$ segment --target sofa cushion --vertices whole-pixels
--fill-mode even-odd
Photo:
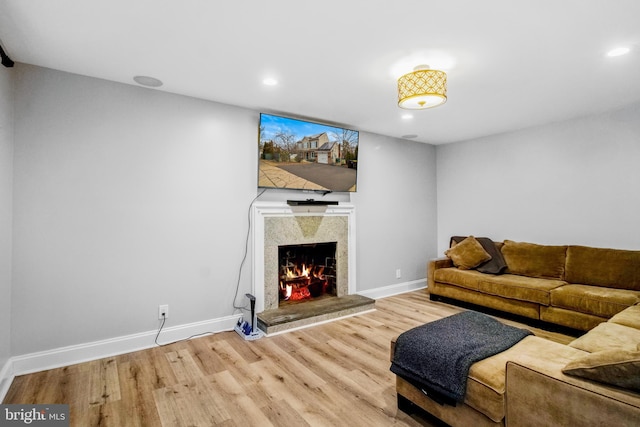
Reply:
[[[640,329],[640,303],[625,309],[614,316],[608,322],[616,323],[622,325],[631,327],[636,329]]]
[[[569,362],[562,370],[563,373],[589,379],[599,382],[629,389],[640,391],[640,351],[636,350],[626,350],[612,349],[588,354]]]
[[[597,286],[577,285],[572,284],[551,290],[551,305],[557,307],[594,315],[606,318],[609,318],[639,301],[640,299],[640,292],[636,291],[619,289],[605,288]]]
[[[594,248],[581,246],[569,246],[567,252],[566,273],[566,280],[571,283],[582,284],[640,291],[640,251],[621,250],[615,249]]]
[[[459,268],[465,270],[472,269],[485,262],[491,259],[491,256],[473,236],[469,236],[462,241],[451,248],[445,251],[445,255],[452,259],[453,263]]]
[[[486,276],[479,280],[478,285],[478,290],[484,293],[501,296],[507,298],[538,303],[544,305],[549,305],[550,301],[550,291],[560,286],[566,285],[566,282],[558,280],[536,278],[509,274],[498,276]]]
[[[622,350],[636,350],[640,341],[640,330],[610,322],[606,322],[600,324],[590,331],[581,337],[574,340],[568,346],[592,353],[600,351],[617,349]]]
[[[474,270],[462,270],[455,268],[443,268],[441,269],[437,269],[434,274],[434,282],[443,283],[473,290],[478,290],[478,281],[482,279],[485,275]]]
[[[505,374],[507,361],[519,359],[528,355],[542,355],[550,361],[559,363],[563,366],[571,360],[583,355],[582,351],[535,336],[530,336],[525,338],[506,351],[480,361],[473,364],[469,371],[465,403],[497,422],[504,418],[505,412]]]
[[[501,250],[508,267],[508,273],[532,277],[557,279],[564,280],[565,257],[567,246],[551,246],[505,240]]]
[[[551,306],[546,306],[540,305],[539,310],[540,314],[539,319],[546,322],[555,324],[582,331],[588,331],[594,328],[600,324],[607,321],[608,319],[602,317],[567,309]]]

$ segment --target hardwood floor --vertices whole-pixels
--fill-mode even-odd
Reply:
[[[226,332],[109,358],[16,377],[3,403],[48,404],[63,403],[70,404],[71,426],[412,426],[440,426],[436,420],[418,415],[410,416],[396,409],[395,377],[389,370],[389,345],[392,338],[413,327],[464,310],[448,304],[431,302],[424,290],[376,300],[376,311],[337,321],[250,342],[243,341],[235,332]],[[529,327],[537,335],[565,343],[574,338]],[[524,326],[513,321],[505,323]]]

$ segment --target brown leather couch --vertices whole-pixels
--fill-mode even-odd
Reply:
[[[559,246],[543,245],[506,240],[494,243],[499,256],[503,257],[506,264],[505,274],[490,274],[480,272],[481,268],[463,269],[456,267],[451,259],[447,257],[429,260],[427,270],[427,285],[431,299],[437,300],[441,297],[470,303],[583,331],[588,331],[628,307],[640,301],[640,251],[598,248],[571,245]]]

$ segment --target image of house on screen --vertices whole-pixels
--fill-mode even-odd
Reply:
[[[323,164],[332,164],[337,162],[342,157],[340,151],[340,145],[335,142],[330,142],[327,133],[324,132],[319,134],[304,137],[304,138],[296,143],[296,153],[298,158]]]

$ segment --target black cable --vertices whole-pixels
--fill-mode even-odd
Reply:
[[[267,189],[265,187],[251,202],[248,209],[247,214],[248,225],[246,238],[245,243],[245,249],[243,257],[239,267],[237,284],[235,293],[233,301],[233,306],[234,310],[243,310],[248,311],[247,306],[236,306],[236,301],[238,294],[241,279],[242,271],[245,262],[248,254],[248,250],[251,227],[251,208],[253,204]]]

